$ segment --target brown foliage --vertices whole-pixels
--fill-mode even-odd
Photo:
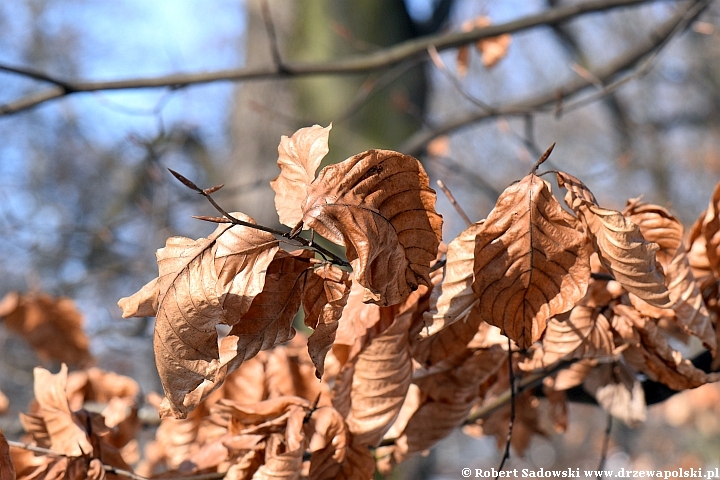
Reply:
[[[540,429],[539,401],[529,389],[511,395],[510,376],[517,375],[513,388],[543,379],[552,427],[560,433],[568,426],[567,389],[581,385],[607,412],[632,426],[645,420],[646,406],[639,374],[679,391],[719,380],[720,374],[701,371],[671,345],[668,339],[696,337],[714,353],[717,343],[720,184],[684,246],[682,224],[666,209],[632,199],[623,213],[600,207],[589,189],[576,177],[555,171],[570,211],[563,209],[547,182],[533,172],[504,190],[488,217],[470,226],[448,245],[445,255],[440,247],[442,219],[434,210],[435,194],[421,165],[412,157],[385,150],[369,150],[315,173],[327,151],[329,128],[314,126],[283,138],[278,149],[281,174],[272,182],[280,221],[293,229],[286,233],[254,225],[252,218],[237,212],[205,239],[172,238],[157,252],[159,276],[119,303],[125,317],[155,315],[154,352],[166,398],[151,393],[147,400],[160,411],[161,422],[136,471],[143,476],[176,477],[207,473],[231,479],[272,478],[323,480],[363,480],[429,448],[461,425],[468,434],[494,435],[501,445],[507,440],[512,408],[504,398],[516,398],[511,445],[521,454]],[[56,454],[34,456],[0,442],[0,468],[10,464],[21,478],[105,478],[104,464],[130,469],[123,456],[137,445],[139,386],[130,379],[93,368],[69,374],[65,365],[57,375],[36,368],[36,404],[20,418],[32,442]],[[48,297],[8,295],[1,305],[9,327],[30,332],[40,324],[48,336],[67,321],[70,345],[81,344],[80,315]],[[314,233],[344,247],[349,263],[314,242]],[[292,324],[301,307],[312,335],[296,334]],[[101,414],[82,410],[89,403],[102,404]],[[45,355],[56,355],[63,343],[55,341]],[[292,252],[281,249],[281,243],[305,248]],[[310,239],[299,237],[304,227],[311,229]],[[555,377],[547,377],[551,368],[561,369]],[[69,358],[89,360],[75,351]]]
[[[46,294],[29,293],[22,295],[16,292],[9,292],[0,302],[0,317],[4,317],[4,325],[11,331],[23,337],[43,360],[53,360],[79,366],[83,366],[93,361],[88,349],[89,345],[88,339],[82,329],[83,319],[72,300],[63,297],[54,298]]]

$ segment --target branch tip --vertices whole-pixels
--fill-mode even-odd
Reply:
[[[168,167],[168,171],[179,181],[184,185],[197,193],[204,194],[205,192],[201,189],[194,183],[179,173],[169,168]]]
[[[535,174],[538,168],[548,159],[554,148],[557,142],[553,142],[550,146],[542,155],[538,160],[534,166],[531,171],[532,174]]]

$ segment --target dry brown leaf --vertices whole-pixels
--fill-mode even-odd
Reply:
[[[307,195],[308,188],[315,178],[315,174],[322,160],[329,150],[328,145],[328,139],[332,124],[324,128],[317,125],[302,128],[297,131],[289,138],[283,135],[278,148],[278,158],[277,162],[281,172],[270,184],[276,194],[275,199],[275,205],[281,223],[292,228],[300,222],[303,216],[301,206]]]
[[[567,368],[563,369],[556,375],[553,387],[555,390],[562,391],[567,390],[576,386],[581,385],[584,380],[591,370],[597,366],[597,360],[593,359],[583,359],[572,364]]]
[[[0,429],[0,480],[16,480],[16,475],[15,468],[10,455],[10,448],[2,431]]]
[[[303,305],[305,312],[305,325],[314,330],[308,341],[308,351],[316,369],[316,376],[321,379],[324,372],[324,364],[327,353],[333,345],[340,317],[347,302],[351,287],[348,272],[327,264],[316,270],[309,277],[303,295]]]
[[[568,407],[567,394],[565,390],[555,390],[555,378],[551,377],[547,377],[543,379],[543,393],[548,401],[548,415],[552,423],[554,431],[559,434],[563,433],[567,430],[568,422]]]
[[[313,411],[307,423],[308,435],[308,449],[311,453],[308,480],[333,480],[340,471],[345,460],[349,439],[346,425],[342,416],[333,407],[322,407]]]
[[[134,439],[141,424],[138,415],[140,387],[132,378],[101,370],[94,367],[89,369],[70,373],[67,382],[66,392],[70,409],[74,411],[82,408],[86,402],[95,402],[106,405],[101,413],[105,420],[105,424],[112,429],[106,439],[111,445],[121,448]]]
[[[209,237],[196,240],[180,237],[171,237],[157,253],[159,272],[158,279],[153,288],[151,282],[134,295],[119,301],[124,317],[133,316],[148,309],[148,305],[155,302],[157,306],[154,340],[156,363],[167,399],[161,413],[183,417],[218,385],[228,369],[220,369],[233,358],[230,354],[221,360],[218,345],[217,325],[235,325],[248,310],[255,297],[262,291],[265,281],[265,272],[278,249],[278,242],[271,234],[243,226],[220,225]],[[236,212],[232,216],[246,222],[255,223],[251,218]]]
[[[563,172],[557,172],[558,185],[567,189],[565,201],[576,213],[585,226],[602,263],[625,289],[655,307],[666,308],[672,304],[665,282],[665,277],[655,258],[658,248],[657,244],[647,241],[643,236],[638,226],[626,218],[619,212],[599,207],[589,189],[578,179]]]
[[[590,247],[582,233],[575,228],[576,219],[564,211],[552,194],[549,183],[531,173],[504,191],[478,233],[476,242],[473,290],[480,301],[479,306],[483,320],[498,327],[522,349],[527,348],[543,334],[549,317],[568,311],[585,295],[590,277]]]
[[[663,383],[672,389],[678,391],[697,387],[706,383],[720,380],[720,373],[714,373],[708,374],[697,368],[687,359],[683,358],[680,352],[672,349],[659,327],[650,319],[641,316],[631,307],[623,305],[615,305],[614,310],[616,315],[623,317],[625,321],[630,323],[637,334],[635,338],[624,339],[630,346],[623,352],[623,356],[629,365],[647,375],[650,379]]]
[[[75,457],[93,453],[93,447],[89,441],[86,433],[79,421],[71,412],[66,394],[67,376],[67,366],[63,364],[60,371],[55,375],[40,367],[34,368],[34,389],[35,397],[38,407],[35,414],[21,414],[20,419],[26,431],[31,434],[38,446],[44,447],[68,456]]]
[[[703,224],[703,234],[705,238],[706,246],[706,252],[709,263],[714,273],[715,278],[720,278],[720,181],[715,188],[709,204]]]
[[[539,417],[538,412],[539,400],[529,391],[525,391],[515,397],[515,410],[516,414],[513,424],[513,429],[511,439],[511,446],[522,456],[527,448],[533,436],[538,434],[545,435],[539,425]],[[506,442],[511,413],[511,406],[507,404],[486,419],[479,421],[484,435],[494,435],[497,441],[498,448],[503,448]],[[475,436],[473,430],[466,428],[462,429],[468,434]]]
[[[585,379],[583,385],[584,389],[596,399],[598,403],[604,410],[630,427],[635,427],[645,421],[647,408],[642,384],[635,377],[634,372],[630,371],[627,366],[621,363],[602,364],[591,371]]]
[[[460,364],[436,373],[431,373],[415,380],[421,392],[423,401],[409,419],[396,440],[393,455],[395,461],[399,463],[409,456],[430,448],[456,428],[462,425],[470,412],[478,397],[480,385],[497,372],[501,365],[507,362],[507,352],[498,347],[485,350],[478,350]],[[415,376],[422,375],[422,371],[416,371]]]
[[[8,397],[0,390],[0,415],[2,415],[6,413],[9,408],[10,404]]]
[[[344,370],[336,381],[333,404],[338,411],[345,416],[349,430],[357,441],[366,445],[377,445],[395,420],[401,408],[412,378],[412,363],[410,355],[408,339],[408,330],[411,320],[411,315],[399,315],[391,326],[374,338]]]
[[[614,355],[615,347],[609,321],[598,310],[588,307],[577,305],[569,312],[556,316],[549,321],[542,342],[542,349],[537,350],[534,362],[533,369],[546,368],[560,360],[591,358],[604,359],[610,358]]]
[[[430,310],[424,314],[425,327],[420,335],[429,336],[450,325],[457,321],[466,321],[472,310],[478,303],[478,299],[475,295],[472,288],[473,278],[474,254],[476,237],[481,230],[484,219],[467,228],[448,244],[447,254],[443,280],[439,287],[433,290],[430,301]]]
[[[436,194],[429,186],[427,175],[417,159],[396,152],[383,150],[370,150],[323,169],[308,190],[308,196],[302,206],[304,223],[332,242],[346,246],[347,258],[352,264],[356,281],[366,288],[364,301],[386,306],[400,303],[420,285],[430,286],[429,273],[430,263],[435,260],[441,238],[442,217],[435,212]]]
[[[55,298],[43,293],[30,293],[22,295],[15,292],[10,292],[0,302],[0,317],[4,317],[4,324],[7,329],[23,337],[43,360],[53,360],[63,363],[80,366],[87,365],[93,361],[88,349],[89,345],[88,339],[82,329],[83,317],[76,307],[73,301],[66,297]]]
[[[284,434],[270,434],[265,451],[265,463],[258,468],[252,478],[259,480],[268,480],[281,479],[292,480],[299,479],[302,472],[303,456],[307,440],[303,431],[303,424],[305,416],[304,408],[295,407],[289,411]]]
[[[644,237],[649,241],[657,243],[660,248],[656,255],[665,270],[666,282],[672,303],[672,317],[685,332],[701,339],[707,348],[714,352],[716,347],[716,339],[709,313],[704,303],[700,288],[695,280],[682,240],[683,230],[681,223],[665,209],[655,205],[643,203],[636,199],[629,201],[624,213],[628,218],[639,226]],[[633,301],[634,306],[644,313],[643,308],[637,302]],[[662,316],[654,312],[656,317]]]
[[[296,335],[291,323],[301,304],[301,297],[306,281],[307,275],[311,272],[308,260],[314,256],[311,250],[302,250],[289,254],[283,251],[278,251],[275,257],[268,267],[262,292],[255,297],[249,309],[220,342],[220,359],[224,364],[226,357],[229,371],[236,369],[243,361],[253,357],[260,351],[290,340]]]
[[[506,56],[512,37],[508,34],[503,34],[498,36],[486,38],[477,41],[475,45],[477,51],[481,54],[483,64],[487,69],[491,68],[500,60]],[[457,75],[463,78],[467,73],[470,57],[470,53],[469,46],[465,45],[458,48],[457,59]],[[485,16],[481,16],[463,23],[461,29],[465,32],[491,25],[489,17]]]
[[[352,440],[347,450],[346,458],[341,471],[334,480],[370,480],[374,478],[376,466],[375,461],[371,452],[367,446],[363,443]]]

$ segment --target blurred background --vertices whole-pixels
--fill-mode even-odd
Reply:
[[[621,72],[633,77],[614,91],[596,95],[609,82],[594,75],[644,43],[654,41],[653,31],[675,14],[681,3],[649,0],[641,5],[582,15],[564,24],[514,32],[496,64],[488,67],[475,49],[459,64],[457,48],[441,52],[435,64],[424,57],[363,75],[330,75],[76,94],[17,113],[0,116],[0,297],[11,291],[40,291],[73,298],[83,314],[93,356],[100,367],[136,378],[145,391],[160,390],[152,359],[152,319],[122,320],[116,302],[157,275],[154,253],[171,235],[205,236],[214,228],[189,216],[216,214],[209,204],[174,180],[165,168],[177,170],[203,187],[226,183],[215,198],[229,211],[242,211],[267,226],[279,226],[268,182],[275,177],[278,140],[303,126],[333,123],[328,161],[338,161],[370,148],[388,148],[418,155],[434,181],[443,180],[473,221],[484,218],[505,186],[527,174],[543,150],[557,142],[548,167],[562,169],[582,179],[606,208],[622,209],[628,198],[643,195],[645,200],[668,207],[688,227],[703,210],[720,175],[720,6],[715,1],[700,17],[677,30],[650,61],[640,60]],[[259,0],[170,1],[6,0],[0,3],[0,65],[28,67],[67,80],[107,80],[272,65],[272,44]],[[578,1],[566,0],[365,0],[345,3],[329,0],[267,0],[281,58],[291,61],[322,61],[363,54],[426,35],[463,30],[463,24],[484,17],[496,25]],[[608,468],[715,468],[720,457],[720,394],[715,386],[705,386],[650,409],[647,424],[631,430],[616,422],[608,454]],[[534,438],[523,459],[514,453],[507,468],[597,468],[606,416],[595,406],[573,405],[568,433]],[[426,458],[413,461],[397,475],[412,478],[456,478],[461,466],[495,468],[501,456],[494,439],[469,440],[457,431]],[[32,397],[32,368],[43,362],[0,323],[0,389],[10,397],[12,407],[0,422],[9,438],[22,432],[16,417]],[[0,69],[0,105],[45,88],[49,84]],[[444,236],[448,243],[466,224],[440,192],[437,209],[445,217]],[[583,80],[592,84],[579,94],[563,98],[563,88]],[[512,105],[526,105],[507,116],[495,113]],[[551,98],[542,108],[530,108],[534,99]],[[594,101],[572,105],[586,96]]]

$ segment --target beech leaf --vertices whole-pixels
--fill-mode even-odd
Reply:
[[[16,474],[14,466],[10,456],[10,449],[2,430],[0,430],[0,480],[16,480]]]
[[[292,228],[300,222],[303,216],[301,206],[307,195],[308,188],[315,178],[315,174],[322,160],[329,150],[328,145],[328,138],[332,124],[324,128],[317,125],[302,128],[295,132],[292,137],[282,136],[278,149],[278,165],[281,171],[280,175],[269,183],[276,193],[275,204],[281,223]]]
[[[602,264],[626,290],[652,305],[661,308],[667,308],[672,304],[665,282],[664,274],[657,264],[655,254],[659,248],[657,244],[647,241],[643,236],[638,226],[626,218],[619,212],[599,207],[589,189],[578,179],[563,172],[557,172],[558,185],[567,189],[565,200],[569,207],[576,213],[587,229]]]
[[[34,369],[34,391],[39,410],[34,414],[20,414],[20,419],[26,431],[31,434],[38,445],[52,450],[66,456],[75,457],[93,453],[93,446],[89,441],[86,433],[70,410],[66,394],[67,380],[67,367],[64,363],[57,374],[52,374],[39,366]]]
[[[615,346],[609,321],[596,309],[578,305],[569,312],[556,316],[549,321],[542,342],[542,349],[535,351],[541,354],[540,358],[535,360],[534,368],[545,368],[560,360],[591,358],[604,359],[611,358],[615,352]]]
[[[436,194],[429,186],[427,175],[417,159],[396,152],[383,150],[369,150],[337,164],[325,167],[308,189],[308,195],[302,206],[304,223],[332,242],[346,247],[347,258],[352,264],[356,281],[365,287],[364,301],[386,306],[400,303],[420,285],[430,286],[429,271],[431,262],[435,260],[441,236],[442,217],[435,212]]]
[[[336,331],[351,289],[351,283],[349,279],[349,273],[331,265],[327,264],[313,272],[308,279],[303,294],[303,304],[305,311],[305,325],[314,330],[308,341],[308,351],[316,369],[316,377],[321,378],[324,371],[324,364],[326,355],[334,343]]]
[[[586,293],[590,276],[589,256],[590,249],[584,235],[575,228],[576,219],[564,211],[551,192],[549,184],[532,173],[504,190],[476,236],[473,290],[480,301],[479,306],[483,320],[498,327],[523,350],[541,337],[550,317],[570,310]]]
[[[658,243],[660,250],[655,254],[665,270],[666,283],[672,303],[673,318],[686,333],[696,336],[714,353],[716,346],[716,339],[709,312],[705,306],[700,288],[694,277],[686,251],[682,241],[683,231],[682,224],[664,208],[634,199],[629,201],[625,213],[631,221],[638,224],[644,237],[649,241]],[[641,308],[634,302],[635,308]]]
[[[611,415],[619,419],[631,427],[635,427],[646,420],[646,413],[647,409],[644,392],[642,385],[635,377],[634,372],[630,371],[623,363],[614,363],[601,365],[590,372],[583,382],[583,388],[595,398],[600,406]]]
[[[89,350],[89,341],[83,330],[83,317],[71,299],[64,297],[55,298],[43,293],[19,294],[15,292],[9,292],[0,302],[0,317],[4,317],[4,324],[8,329],[24,338],[42,360],[52,360],[73,365],[83,366],[93,362]]]
[[[367,445],[376,445],[394,422],[400,410],[412,379],[412,367],[408,339],[408,330],[411,320],[411,315],[399,315],[391,326],[373,339],[350,364],[346,365],[335,385],[336,395],[333,400],[334,407],[344,415],[349,430],[357,441]]]
[[[208,395],[226,372],[220,368],[232,358],[219,359],[217,325],[235,325],[247,311],[253,300],[263,289],[266,270],[278,249],[278,242],[271,234],[244,226],[220,225],[209,237],[197,240],[181,237],[170,237],[165,246],[157,251],[159,275],[154,286],[152,281],[131,297],[119,300],[124,317],[146,314],[151,305],[157,305],[154,341],[156,364],[167,399],[164,411],[178,417],[184,417],[202,399],[194,397],[186,402],[186,396],[194,391],[201,397]],[[246,222],[254,223],[252,218],[237,212],[232,216]],[[210,386],[202,385],[205,380]]]
[[[349,436],[343,417],[333,407],[322,407],[313,411],[307,423],[309,431],[313,433],[309,435],[308,448],[311,453],[309,475],[309,480],[330,480],[334,479],[342,467],[347,452]]]
[[[466,321],[472,310],[479,302],[472,289],[475,245],[476,237],[481,230],[484,219],[467,228],[448,244],[444,276],[441,284],[432,291],[430,302],[430,310],[424,314],[424,321],[426,328],[421,332],[421,336],[429,336],[457,321]]]

